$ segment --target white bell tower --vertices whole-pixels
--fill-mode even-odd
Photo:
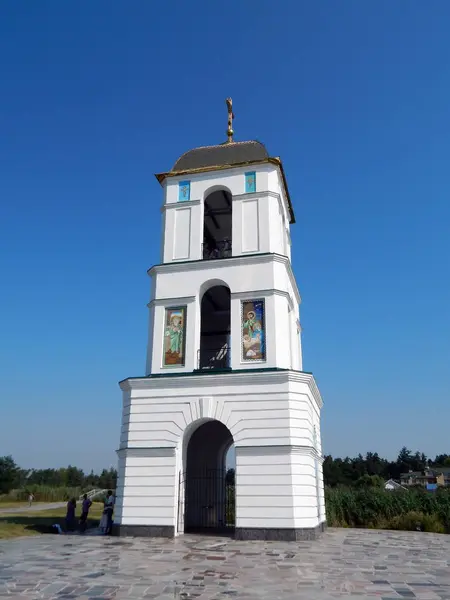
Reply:
[[[302,371],[299,310],[300,296],[291,266],[290,226],[295,220],[281,159],[271,157],[261,142],[233,142],[231,99],[228,99],[228,141],[221,145],[196,148],[179,157],[172,170],[156,176],[163,189],[161,262],[149,270],[152,282],[149,310],[149,341],[145,376],[123,380],[123,415],[119,454],[119,475],[114,532],[121,535],[174,536],[188,532],[214,531],[233,534],[239,539],[295,540],[315,537],[326,525],[322,469],[320,426],[321,397],[312,375]],[[227,473],[226,453],[234,442],[236,457],[236,474]]]

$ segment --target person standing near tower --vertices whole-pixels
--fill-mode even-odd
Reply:
[[[92,504],[92,501],[88,498],[87,494],[84,494],[83,499],[82,506],[82,510],[80,518],[80,529],[83,533],[84,532],[86,528],[89,510]]]
[[[77,499],[73,498],[68,501],[66,509],[66,518],[65,516],[66,532],[70,532],[74,531],[75,525],[75,516],[76,504],[76,500]]]
[[[105,535],[110,535],[112,530],[113,517],[114,505],[114,498],[112,490],[108,490],[107,497],[105,501],[104,508],[104,514],[106,515],[107,519],[106,527],[105,531]]]

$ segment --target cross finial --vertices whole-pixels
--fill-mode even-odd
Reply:
[[[228,110],[228,125],[227,134],[228,140],[227,138],[227,143],[229,143],[233,142],[233,136],[234,132],[232,127],[233,123],[234,115],[232,111],[232,99],[227,97],[226,102]]]

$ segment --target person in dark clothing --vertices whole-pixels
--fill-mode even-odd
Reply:
[[[69,531],[73,531],[75,527],[75,518],[76,500],[77,499],[73,498],[72,499],[68,501],[67,506],[66,519],[65,517],[66,526],[66,530]]]
[[[84,532],[86,528],[89,510],[92,504],[92,500],[88,499],[87,494],[84,494],[83,499],[82,506],[82,510],[80,518],[80,531]]]
[[[114,508],[114,498],[112,490],[108,490],[107,497],[105,501],[104,508],[104,513],[107,517],[107,524],[106,528],[105,535],[110,535],[112,530],[112,526],[113,520],[112,520]]]

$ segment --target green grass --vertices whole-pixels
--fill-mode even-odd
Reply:
[[[0,522],[0,540],[5,540],[17,538],[26,536],[37,535],[37,532],[35,532],[30,529],[25,528],[22,524],[8,523],[4,523]]]
[[[43,534],[48,533],[52,533],[52,526],[57,523],[64,529],[65,523],[66,507],[47,510],[29,511],[13,514],[15,513],[0,514],[0,539],[10,539],[18,537]],[[103,504],[99,503],[94,503],[90,509],[87,527],[90,528],[98,526],[103,510]],[[81,506],[79,504],[76,511],[77,519],[79,518]],[[16,506],[23,506],[23,502],[22,504]]]

